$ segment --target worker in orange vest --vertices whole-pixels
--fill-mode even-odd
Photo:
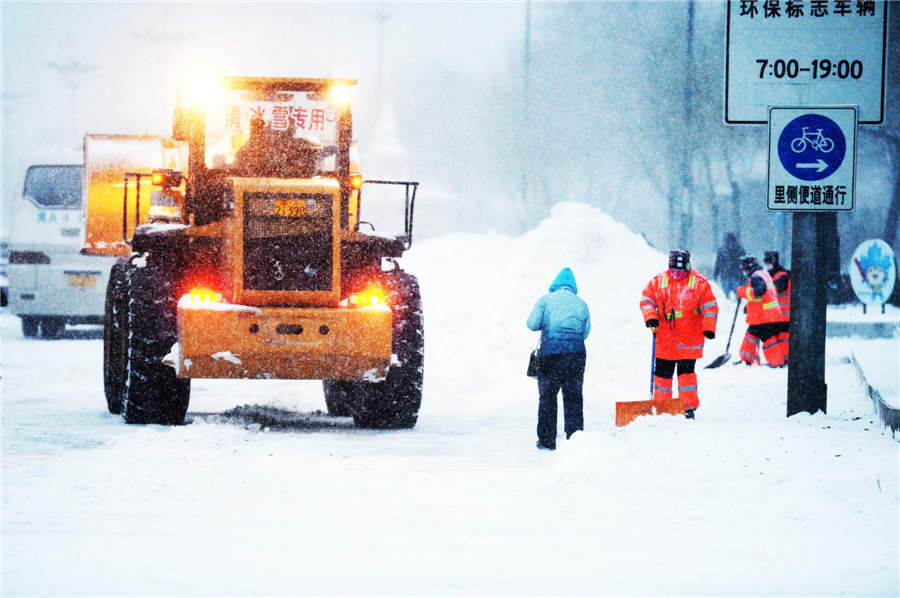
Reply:
[[[690,253],[685,250],[672,250],[669,257],[669,268],[653,277],[644,289],[640,304],[645,324],[656,335],[653,377],[653,400],[671,399],[673,392],[673,376],[677,370],[678,392],[683,402],[686,417],[692,420],[699,405],[698,383],[695,368],[696,360],[702,356],[705,339],[714,339],[718,312],[717,303],[707,279],[692,269],[690,265]]]
[[[785,362],[788,362],[789,348],[790,295],[791,291],[791,282],[790,271],[786,270],[779,262],[779,253],[775,251],[766,251],[764,257],[764,263],[774,283],[783,320],[779,323],[777,342],[781,347]]]
[[[781,367],[785,365],[782,344],[778,342],[778,334],[783,321],[783,317],[774,283],[769,273],[759,265],[755,257],[751,255],[746,255],[741,258],[741,267],[744,275],[748,277],[748,283],[736,289],[738,297],[747,301],[746,310],[746,319],[748,326],[740,350],[741,361],[748,365],[761,364],[757,346],[762,343],[764,356],[771,367]]]

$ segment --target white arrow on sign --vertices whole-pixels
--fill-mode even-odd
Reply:
[[[811,169],[809,168],[817,169],[817,172],[821,172],[827,168],[828,164],[821,157],[814,163],[797,163],[795,168]]]

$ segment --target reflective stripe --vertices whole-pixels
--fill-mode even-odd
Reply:
[[[691,273],[688,284],[689,288],[694,288],[696,285],[696,279],[693,273]]]
[[[763,304],[763,309],[771,309],[779,306],[778,300],[773,302],[770,302]]]
[[[678,346],[677,344],[678,349],[689,350],[693,350],[702,349],[704,345],[694,346],[685,346],[679,343]]]
[[[757,361],[759,357],[755,355],[744,351],[741,351],[741,355],[746,357],[752,361]]]
[[[641,301],[643,302],[645,301],[653,305],[653,306],[657,306],[657,303],[651,298],[644,296],[642,296]]]
[[[708,311],[710,312],[705,312],[700,315],[703,317],[708,317],[710,316],[717,320],[717,313],[712,311]]]
[[[661,288],[665,289],[668,285],[668,277],[667,275],[663,275],[662,281],[661,284]]]
[[[679,385],[679,392],[685,392],[696,391],[698,390],[698,386],[699,385],[695,384],[693,385],[685,386],[683,387]]]
[[[654,389],[657,390],[662,393],[669,394],[672,392],[672,386],[666,387],[661,387],[654,383]]]
[[[703,305],[698,308],[701,312],[702,311],[710,307],[712,307],[716,305],[716,301],[714,300]]]

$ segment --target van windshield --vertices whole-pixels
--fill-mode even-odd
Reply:
[[[26,175],[24,191],[24,196],[42,207],[51,208],[77,208],[81,206],[82,194],[82,165],[41,165],[29,167]]]

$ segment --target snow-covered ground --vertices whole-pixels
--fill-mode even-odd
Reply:
[[[412,431],[380,432],[355,430],[350,419],[325,417],[320,382],[195,380],[187,426],[128,426],[105,410],[101,380],[102,342],[97,329],[70,328],[63,341],[25,340],[16,318],[2,311],[2,440],[3,444],[2,595],[839,595],[897,595],[900,590],[900,444],[877,420],[850,363],[851,352],[877,340],[829,339],[827,351],[828,414],[786,416],[786,371],[730,365],[699,370],[701,405],[696,422],[670,416],[644,417],[623,428],[614,427],[614,402],[644,399],[649,389],[649,336],[638,311],[640,291],[666,258],[596,209],[564,203],[539,228],[517,239],[496,235],[453,235],[416,244],[403,263],[421,279],[426,323],[426,390],[418,426]],[[546,453],[534,447],[537,404],[536,383],[523,375],[534,336],[523,325],[531,306],[562,266],[571,266],[594,319],[585,382],[585,431]],[[702,365],[723,352],[735,304],[722,302],[717,339],[708,345]],[[898,368],[899,338],[886,343],[878,368]],[[739,318],[730,349],[735,355],[744,327]]]

